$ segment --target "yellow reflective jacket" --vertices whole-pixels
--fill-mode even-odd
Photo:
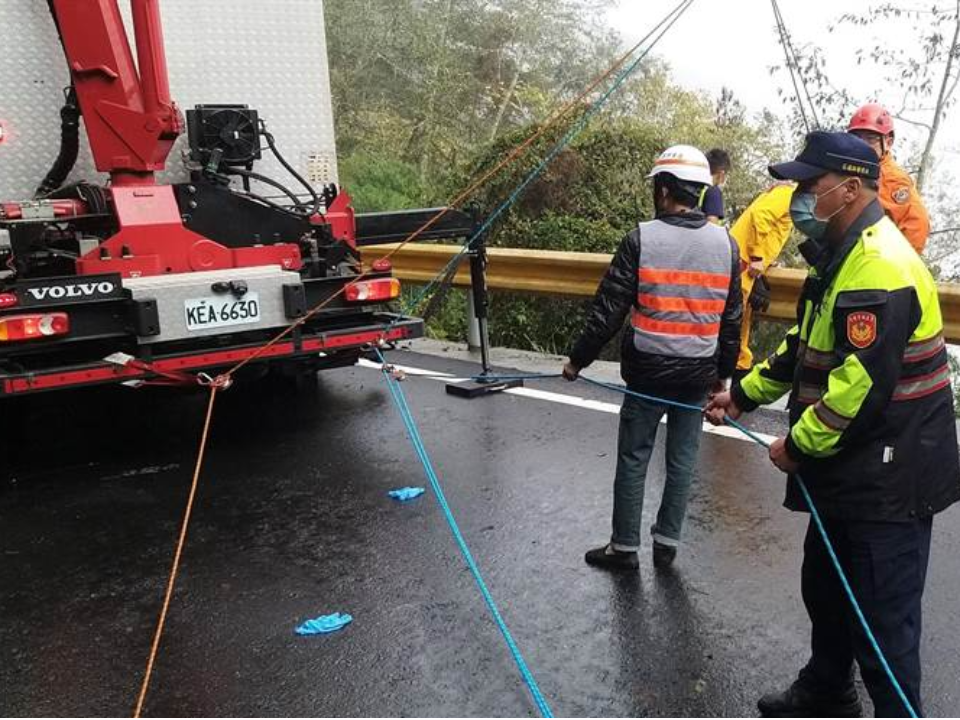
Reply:
[[[901,520],[935,514],[960,498],[960,472],[949,371],[937,287],[927,268],[876,201],[866,208],[837,249],[823,251],[809,275],[798,304],[797,322],[776,352],[733,388],[735,402],[746,411],[790,393],[790,428],[786,450],[797,462],[818,507],[827,515],[869,520]],[[788,483],[787,506],[798,511],[807,509],[792,478]]]

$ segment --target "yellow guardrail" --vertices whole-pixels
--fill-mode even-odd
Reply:
[[[488,248],[487,278],[489,289],[573,297],[592,297],[612,257],[608,254],[499,248]],[[402,280],[425,283],[436,277],[458,250],[458,246],[409,244],[391,257],[396,276]],[[772,268],[766,273],[771,286],[771,307],[764,317],[789,322],[795,318],[795,309],[805,274],[801,269]],[[941,308],[944,316],[944,333],[949,342],[960,342],[960,284],[939,284]],[[395,244],[363,247],[362,256],[365,266],[395,249]],[[470,287],[469,264],[464,262],[453,281],[457,287]]]

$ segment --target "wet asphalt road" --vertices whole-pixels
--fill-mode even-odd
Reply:
[[[400,506],[385,494],[395,486],[427,485],[379,374],[367,368],[327,371],[316,389],[300,390],[274,380],[235,388],[220,398],[188,545],[146,709],[148,715],[527,716],[535,710],[431,496]],[[582,553],[608,537],[617,418],[611,414],[510,395],[470,401],[448,397],[436,381],[412,378],[403,385],[465,535],[508,622],[556,715],[753,716],[758,693],[789,681],[805,657],[807,625],[798,592],[799,545],[806,519],[781,509],[782,481],[768,466],[763,452],[746,442],[706,435],[682,553],[673,572],[655,573],[645,551],[638,576],[612,576],[583,565]],[[118,388],[44,397],[28,411],[31,440],[20,445],[17,481],[0,487],[0,715],[122,715],[130,713],[139,687],[191,472],[206,397],[162,390],[133,392]],[[959,510],[938,516],[925,604],[925,704],[929,715],[955,715],[960,707]],[[352,613],[355,622],[339,634],[301,639],[292,630],[306,617],[338,611]],[[662,448],[657,448],[648,482],[644,527],[654,515],[662,481]],[[618,403],[602,390],[550,380],[535,387]],[[437,358],[395,353],[395,362],[458,372],[464,366]],[[776,432],[779,417],[758,418],[762,430]]]

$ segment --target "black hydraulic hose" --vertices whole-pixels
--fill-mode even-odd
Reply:
[[[65,92],[65,102],[60,112],[61,118],[61,141],[58,156],[44,179],[35,192],[35,197],[40,198],[45,196],[61,187],[75,164],[79,153],[79,129],[80,111],[74,87],[72,83]],[[57,31],[61,45],[66,53],[59,21],[53,0],[47,0],[47,6]]]
[[[268,177],[255,172],[235,167],[223,170],[229,174],[235,174],[244,178],[248,178],[271,186],[280,191],[291,200],[298,209],[298,213],[305,213],[306,207],[295,194],[279,182]]]
[[[320,196],[309,182],[290,165],[278,150],[273,135],[266,130],[265,124],[261,121],[261,126],[260,130],[267,142],[269,148],[279,162],[308,192],[312,196],[313,202],[313,206],[310,214],[313,215],[319,212],[322,201]]]
[[[303,212],[298,212],[274,202],[268,198],[258,194],[241,190],[232,190],[236,195],[250,199],[263,205],[300,219],[307,217]]]
[[[65,92],[65,102],[60,111],[61,121],[61,136],[59,154],[45,177],[34,193],[36,198],[41,198],[60,188],[75,165],[79,151],[80,110],[74,88],[72,84]]]
[[[227,172],[240,175],[244,180],[246,185],[252,179],[268,184],[281,190],[285,196],[292,199],[296,204],[296,208],[288,208],[274,202],[268,197],[246,190],[232,190],[235,194],[245,197],[292,216],[301,219],[309,217],[311,213],[307,207],[289,190],[276,181],[257,173],[239,168],[230,168]]]
[[[60,188],[75,165],[79,151],[79,136],[80,112],[74,87],[72,85],[65,91],[65,102],[60,111],[61,119],[61,140],[58,156],[44,179],[35,192],[35,197],[41,198]]]

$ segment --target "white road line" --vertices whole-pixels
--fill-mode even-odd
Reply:
[[[609,414],[619,414],[620,408],[618,404],[582,398],[576,396],[529,388],[523,387],[504,390],[505,394],[567,405]],[[391,363],[391,366],[411,376],[422,376],[442,382],[451,382],[460,383],[469,381],[469,378],[458,377],[452,374]],[[703,422],[703,432],[732,439],[749,442],[754,442],[734,428],[726,426],[719,427]],[[381,370],[381,363],[360,358],[357,365],[370,369]],[[759,433],[754,433],[760,438],[769,443],[775,440],[776,436]],[[662,422],[667,421],[665,416]]]
[[[606,413],[618,415],[620,410],[620,405],[606,402],[582,398],[575,396],[528,388],[508,388],[504,393],[525,397],[583,408]]]
[[[459,378],[451,374],[442,372],[429,370],[402,365],[394,363],[389,363],[389,365],[409,375],[422,376],[430,376],[434,379],[446,382],[466,382],[469,378]],[[372,361],[361,357],[358,361],[358,366],[370,369],[375,369],[379,371],[382,367],[381,363]]]

